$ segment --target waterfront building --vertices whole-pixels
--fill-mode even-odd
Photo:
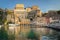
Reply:
[[[42,17],[42,13],[39,7],[37,6],[32,6],[32,10],[36,10],[37,11],[37,15],[38,17]]]
[[[15,9],[25,10],[24,9],[24,4],[16,4]]]
[[[37,17],[42,17],[42,13],[41,10],[37,10]]]
[[[54,20],[60,20],[60,16],[56,10],[51,10],[47,12],[49,13],[45,16],[50,17]]]
[[[7,13],[7,22],[10,23],[14,23],[14,19],[13,16],[14,18],[14,14],[13,10],[9,10],[8,8]]]
[[[24,10],[24,4],[17,4],[14,10],[14,18],[15,24],[19,24],[16,26],[14,27],[16,27],[15,32],[16,30],[16,35],[19,35],[20,31],[23,35],[24,34],[30,30],[30,27],[28,25],[30,24],[30,20],[26,18],[28,13],[27,13],[25,8]],[[25,28],[25,26],[26,26],[26,27]]]
[[[14,10],[15,19],[15,23],[18,24],[19,24],[19,21],[21,23],[25,21],[27,16],[27,13],[25,9],[24,10],[24,5],[22,4],[17,4]]]
[[[33,7],[32,5],[32,10],[38,10],[40,8],[38,6],[34,5]]]
[[[27,9],[26,7],[26,12],[28,12],[32,11],[32,8],[28,7]]]
[[[48,24],[48,18],[45,17],[41,17],[40,18],[39,17],[35,19],[37,25],[46,26]],[[39,20],[38,20],[39,19]]]

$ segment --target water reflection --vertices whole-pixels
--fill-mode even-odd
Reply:
[[[43,35],[39,37],[42,37],[39,39],[44,40],[60,40],[60,32],[52,29],[48,29],[52,31],[51,34],[49,30],[49,33],[44,35],[42,34]]]
[[[60,38],[60,31],[54,30],[55,29],[47,28],[47,27],[41,27],[37,25],[31,25],[31,24],[24,24],[25,25],[21,24],[21,25],[18,25],[18,27],[16,26],[16,28],[18,33],[17,34],[18,36],[17,37],[20,37],[18,39],[20,39],[22,37],[24,40],[26,39],[28,40],[26,36],[28,35],[26,35],[28,31],[29,32],[30,30],[33,30],[35,34],[36,33],[36,35],[38,35],[38,38],[39,40],[60,40],[59,38]],[[20,27],[21,27],[21,31],[20,31]],[[18,29],[17,29],[18,28]],[[18,30],[19,30],[19,31]],[[20,36],[21,35],[21,36]],[[23,35],[23,36],[22,36]]]

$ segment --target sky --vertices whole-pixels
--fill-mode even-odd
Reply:
[[[25,8],[28,7],[32,7],[34,5],[40,6],[39,7],[42,12],[47,12],[49,10],[60,10],[60,0],[0,0],[0,8],[3,8],[14,9],[15,5],[18,4],[24,4]]]

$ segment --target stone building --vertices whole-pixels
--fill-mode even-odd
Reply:
[[[26,20],[27,21],[29,19],[26,19],[27,13],[25,9],[24,10],[24,5],[22,4],[17,4],[14,10],[15,19],[15,23],[18,24],[20,22],[21,23],[25,21]]]
[[[25,10],[24,9],[24,4],[16,4],[15,9]]]
[[[14,14],[13,10],[9,10],[8,8],[7,13],[7,22],[10,23],[14,23]]]
[[[42,13],[41,10],[37,10],[37,17],[42,17]]]
[[[36,25],[44,26],[48,26],[47,25],[49,22],[49,18],[43,17],[39,17],[41,18],[37,17],[34,21]],[[38,21],[38,19],[39,19],[39,20]]]
[[[38,17],[42,17],[42,13],[38,6],[32,6],[32,10],[36,10],[37,11],[37,15]]]
[[[28,12],[32,11],[32,8],[28,7],[27,9],[26,7],[26,12]]]
[[[58,20],[56,19],[60,20],[60,16],[56,10],[49,10],[47,14],[46,13],[46,17],[49,17],[50,19],[50,17],[54,20]]]
[[[35,5],[36,6],[32,6],[32,10],[38,10],[39,8],[39,7]]]

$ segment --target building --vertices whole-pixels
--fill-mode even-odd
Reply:
[[[60,19],[60,15],[56,12],[58,11],[51,10],[49,11],[48,12],[46,16],[47,17],[49,17],[53,19],[54,20],[58,19],[59,21]]]
[[[25,10],[24,9],[24,4],[16,4],[15,9]]]
[[[49,18],[50,22],[57,20],[60,20],[60,16],[56,10],[51,10],[49,11],[48,12],[48,13],[43,14],[44,17]]]
[[[14,19],[13,16],[14,18],[14,14],[13,10],[9,10],[8,8],[7,13],[7,19],[8,23],[14,23]]]
[[[49,18],[43,17],[39,17],[35,19],[34,20],[33,24],[43,26],[47,26],[50,21]]]
[[[28,7],[27,9],[26,7],[26,12],[28,12],[32,11],[32,8]]]
[[[37,17],[42,17],[42,13],[41,10],[37,10]]]
[[[38,17],[42,17],[42,13],[38,6],[32,6],[32,10],[36,10],[37,11],[37,15]]]
[[[22,4],[17,4],[14,10],[15,19],[15,23],[18,24],[23,23],[25,20],[29,20],[25,18],[28,16],[27,15],[27,13],[25,9],[24,10],[24,5]],[[20,22],[21,23],[19,23],[19,22]]]
[[[32,10],[38,10],[39,8],[39,7],[35,5],[36,6],[32,6]]]

